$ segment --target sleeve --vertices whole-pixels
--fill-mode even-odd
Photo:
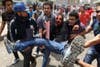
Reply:
[[[70,32],[69,34],[69,32],[68,25],[65,21],[63,27],[63,28],[61,32],[62,32],[62,37],[64,37],[64,40],[68,40]]]
[[[13,39],[13,41],[16,41],[17,39],[17,29],[15,27],[14,22],[12,22],[11,27],[10,37],[14,38]],[[12,40],[12,39],[11,38],[11,40]]]
[[[7,21],[6,14],[4,13],[2,13],[2,21]]]
[[[43,28],[43,21],[41,17],[40,16],[37,20],[37,22],[39,29]]]
[[[34,29],[35,32],[33,33],[36,34],[38,29],[36,21],[35,22],[32,18],[30,21],[31,25]]]

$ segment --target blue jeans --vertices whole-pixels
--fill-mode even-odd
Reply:
[[[92,47],[90,47],[84,59],[84,62],[91,64],[94,59],[98,60],[97,61],[97,67],[100,67],[100,55],[95,49],[93,45]]]
[[[28,41],[22,42],[17,42],[15,48],[15,50],[17,50],[21,51],[27,47],[30,46],[43,46],[44,44],[45,48],[43,52],[44,53],[43,58],[43,63],[42,67],[46,67],[48,61],[48,57],[49,57],[51,51],[55,53],[62,54],[64,54],[64,48],[65,44],[64,43],[60,43],[53,41],[48,40],[41,38],[36,38]]]

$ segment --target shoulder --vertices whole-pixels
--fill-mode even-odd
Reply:
[[[3,17],[7,15],[7,12],[3,12],[2,14],[2,18]]]
[[[45,20],[45,16],[44,15],[40,15],[37,20],[37,22],[43,22],[41,21]]]
[[[93,25],[97,23],[98,22],[96,18],[94,19],[93,17],[93,22],[92,23]]]

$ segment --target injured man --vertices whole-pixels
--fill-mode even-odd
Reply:
[[[16,42],[15,45],[12,46],[12,50],[17,51],[23,51],[26,47],[31,46],[39,46],[43,51],[43,62],[42,67],[47,67],[48,59],[51,51],[52,52],[56,54],[58,54],[62,56],[61,59],[62,57],[61,63],[62,61],[63,65],[66,65],[66,63],[68,67],[71,66],[69,67],[73,67],[72,66],[75,62],[76,59],[78,55],[84,51],[84,47],[83,46],[85,42],[85,41],[84,37],[83,37],[79,35],[80,36],[76,36],[72,41],[70,44],[66,43],[59,43],[55,41],[47,40],[49,39],[38,38],[34,38],[30,40],[22,42],[20,41]]]

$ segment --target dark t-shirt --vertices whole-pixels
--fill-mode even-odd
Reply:
[[[10,39],[9,27],[10,21],[14,18],[15,14],[13,11],[9,13],[6,11],[3,13],[2,14],[2,21],[6,22],[8,24],[8,28],[6,29],[8,29],[7,33],[7,37],[10,41],[11,37]]]
[[[62,25],[57,27],[56,25],[55,28],[55,41],[60,42],[67,41],[69,37],[69,33],[68,24],[67,25],[65,21],[63,24],[62,22]]]
[[[15,14],[13,11],[10,13],[6,12],[2,13],[2,21],[5,21],[9,23],[13,18],[14,18]]]

